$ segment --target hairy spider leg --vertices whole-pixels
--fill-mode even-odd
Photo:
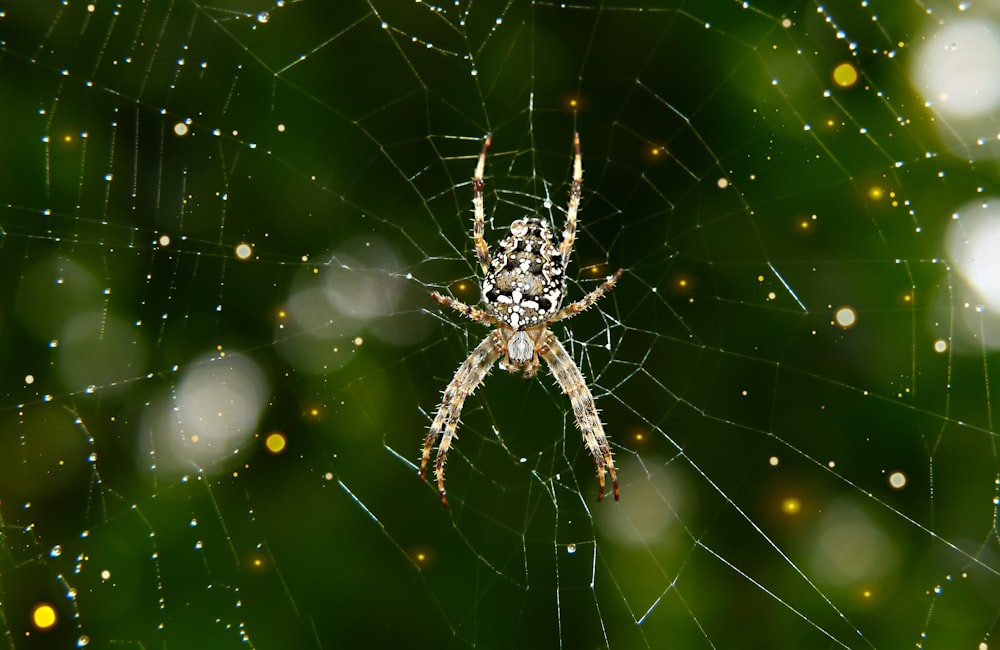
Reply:
[[[473,199],[474,211],[474,223],[473,238],[477,257],[484,275],[488,272],[490,260],[489,248],[484,236],[485,224],[484,191],[484,182],[483,177],[485,170],[485,158],[491,142],[491,134],[488,134],[478,159],[473,179],[474,195]]]
[[[611,276],[601,285],[579,300],[565,306],[550,319],[549,323],[572,317],[589,308],[609,290],[613,287],[623,272],[623,269],[619,269],[615,274]]]
[[[546,331],[540,343],[539,355],[547,362],[554,377],[561,388],[571,401],[577,425],[581,431],[585,445],[596,463],[600,489],[598,501],[603,500],[605,489],[605,469],[610,473],[615,501],[619,500],[619,488],[611,450],[592,395],[582,373],[554,334]]]
[[[441,295],[436,292],[431,292],[430,296],[443,305],[451,308],[474,321],[487,325],[497,325],[496,319],[488,313],[475,307],[471,307],[456,299]]]
[[[425,441],[422,452],[422,459],[419,474],[421,480],[425,480],[425,473],[431,452],[439,436],[441,436],[435,462],[435,475],[443,505],[448,506],[444,484],[447,454],[452,442],[456,437],[456,429],[465,401],[482,382],[504,350],[504,343],[498,331],[494,330],[484,339],[461,365],[443,393],[443,398]]]
[[[583,173],[579,134],[574,132],[574,143],[575,153],[573,165],[573,176],[562,242],[560,248],[563,268],[566,269],[574,245],[579,204],[581,199]]]

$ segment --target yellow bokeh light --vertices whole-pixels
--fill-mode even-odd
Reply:
[[[840,87],[849,87],[858,81],[858,73],[853,64],[845,62],[837,66],[833,72],[833,79]]]
[[[885,191],[880,187],[876,186],[869,189],[869,197],[873,200],[880,200],[884,197]]]
[[[794,497],[789,497],[782,500],[781,507],[783,513],[787,515],[796,515],[801,512],[802,506],[801,501]]]
[[[39,629],[48,629],[55,625],[57,618],[55,609],[50,604],[43,603],[36,606],[32,613],[32,623]]]
[[[285,450],[287,443],[286,436],[280,432],[272,432],[265,438],[265,446],[268,451],[273,454],[280,454]]]

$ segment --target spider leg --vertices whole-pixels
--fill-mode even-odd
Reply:
[[[495,329],[476,347],[465,361],[460,365],[453,378],[444,391],[442,401],[424,442],[419,476],[423,481],[433,446],[442,435],[435,461],[435,474],[441,499],[444,505],[448,506],[444,484],[447,454],[452,442],[456,437],[456,431],[461,412],[466,398],[473,393],[488,373],[493,365],[504,352],[504,341]]]
[[[565,306],[551,318],[549,322],[553,322],[571,317],[576,315],[590,307],[608,291],[613,287],[623,272],[623,269],[619,269],[615,274],[611,276],[601,285],[592,291],[583,298],[570,304]]]
[[[600,485],[599,502],[603,499],[605,488],[605,470],[610,473],[615,501],[619,500],[619,489],[611,450],[592,395],[580,370],[554,334],[546,331],[540,342],[539,353],[549,366],[552,373],[564,393],[570,398],[577,425],[581,431],[585,445],[595,461]]]
[[[433,292],[429,295],[443,305],[451,308],[474,321],[487,325],[492,325],[496,324],[496,320],[490,314],[475,307],[469,306],[455,299]]]
[[[491,134],[488,134],[477,162],[473,179],[474,195],[473,199],[474,211],[474,227],[473,238],[477,257],[484,274],[488,271],[490,259],[489,249],[484,237],[485,223],[484,194],[483,195],[484,186],[485,158],[491,142]]]
[[[581,198],[583,169],[579,138],[579,134],[575,132],[574,137],[575,154],[573,166],[574,170],[562,242],[560,248],[563,267],[567,265],[574,245],[578,210]]]

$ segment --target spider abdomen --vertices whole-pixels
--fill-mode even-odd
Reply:
[[[551,318],[561,306],[565,292],[564,263],[560,250],[560,244],[548,222],[535,217],[513,221],[509,233],[499,244],[498,250],[492,258],[482,284],[483,299],[492,314],[499,320],[516,330],[521,330],[541,324]]]

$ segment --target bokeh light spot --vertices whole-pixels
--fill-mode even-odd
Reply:
[[[280,432],[272,432],[265,438],[265,446],[268,452],[276,455],[281,453],[286,449],[287,443],[286,436]]]
[[[51,628],[56,624],[57,618],[55,609],[50,605],[46,603],[41,603],[35,607],[32,613],[32,622],[36,628],[43,630]]]
[[[847,585],[863,581],[867,583],[886,574],[895,568],[900,557],[899,550],[876,522],[865,511],[853,504],[842,502],[830,504],[823,509],[822,517],[815,526],[816,541],[812,548],[812,566],[817,578],[832,585]]]
[[[789,515],[796,515],[800,513],[802,509],[802,503],[798,498],[792,497],[787,497],[781,501],[781,509],[784,514]]]
[[[833,75],[834,80],[840,87],[849,87],[858,81],[858,73],[853,64],[844,62],[834,68]]]
[[[963,206],[953,215],[953,219],[949,223],[948,248],[956,269],[992,312],[1000,313],[1000,220],[1000,197],[977,200]]]
[[[995,110],[1000,102],[1000,84],[996,83],[1000,75],[1000,41],[997,36],[997,27],[989,21],[978,19],[963,19],[944,24],[934,33],[924,39],[913,60],[913,75],[915,84],[939,113],[958,118],[969,118],[983,116]]]
[[[838,309],[835,313],[835,321],[838,326],[846,329],[854,326],[857,321],[857,315],[854,309],[847,306],[845,306]]]
[[[244,242],[240,242],[235,248],[235,253],[238,259],[243,260],[249,259],[253,251],[251,245]]]
[[[156,450],[157,470],[182,473],[194,466],[206,473],[226,472],[230,459],[236,459],[243,444],[254,435],[258,420],[267,402],[269,391],[266,375],[254,361],[241,354],[229,354],[223,359],[216,357],[205,363],[192,363],[181,377],[170,398],[146,425],[151,434],[149,442]],[[136,450],[143,455],[143,446]]]

